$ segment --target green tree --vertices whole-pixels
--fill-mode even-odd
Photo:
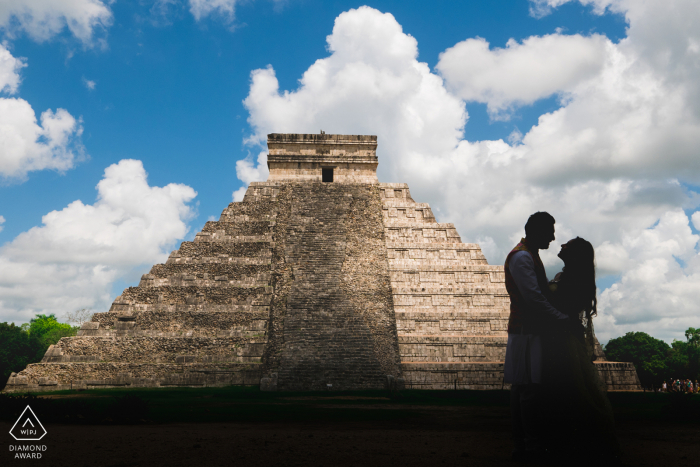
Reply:
[[[666,343],[643,332],[629,332],[624,336],[610,340],[605,347],[605,352],[608,359],[612,361],[631,362],[635,365],[641,384],[646,387],[653,386],[659,386],[663,380],[671,376],[667,373],[672,370],[667,359],[671,347]],[[674,361],[674,365],[682,363]]]
[[[667,356],[667,364],[672,378],[681,379],[700,379],[700,330],[692,327],[685,331],[686,342],[675,340],[672,342],[670,350]]]
[[[674,340],[666,358],[667,365],[669,369],[669,377],[675,379],[684,379],[688,376],[689,364],[685,342]]]
[[[28,364],[41,361],[46,350],[46,348],[37,336],[31,335],[18,326],[6,323],[0,323],[0,389],[4,387],[11,373],[20,371],[25,368]]]
[[[46,315],[37,313],[36,317],[30,320],[29,330],[29,334],[36,337],[44,344],[46,348],[57,343],[63,337],[76,336],[79,326],[72,326],[68,324],[58,322],[54,314]]]

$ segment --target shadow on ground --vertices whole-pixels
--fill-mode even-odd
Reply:
[[[38,443],[47,446],[40,460],[31,461],[44,466],[131,466],[150,465],[189,466],[196,462],[207,465],[306,466],[436,465],[483,466],[514,465],[510,460],[510,427],[507,391],[404,391],[391,393],[383,391],[299,393],[266,393],[250,387],[221,388],[113,389],[43,393],[39,397],[31,395],[0,395],[0,427],[3,431],[2,464],[15,462],[10,446],[25,443],[15,441],[7,432],[25,407],[30,405],[49,433]],[[674,466],[697,465],[700,457],[697,441],[700,431],[700,396],[639,393],[611,393],[625,465],[658,465],[672,462]]]

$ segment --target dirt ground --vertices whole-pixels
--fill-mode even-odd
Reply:
[[[507,410],[500,408],[447,408],[425,407],[432,412],[428,421],[377,422],[305,423],[290,422],[155,424],[123,426],[46,425],[47,434],[40,443],[47,447],[40,460],[14,460],[8,446],[19,444],[8,434],[11,424],[0,423],[2,450],[0,465],[28,465],[79,467],[86,466],[189,466],[201,464],[207,466],[418,466],[426,465],[467,466],[513,466],[510,456],[509,422]],[[651,421],[618,422],[618,434],[623,452],[623,466],[697,466],[700,462],[700,424],[694,424]]]

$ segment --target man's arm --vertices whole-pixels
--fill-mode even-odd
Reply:
[[[556,320],[568,320],[568,316],[562,313],[552,306],[542,293],[539,287],[532,257],[528,252],[522,251],[514,254],[511,258],[509,268],[511,274],[520,292],[528,305],[536,312],[545,314]]]

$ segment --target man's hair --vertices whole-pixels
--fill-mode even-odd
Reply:
[[[536,235],[540,233],[549,228],[555,224],[555,220],[549,213],[545,212],[536,212],[530,216],[525,226],[526,236]]]

